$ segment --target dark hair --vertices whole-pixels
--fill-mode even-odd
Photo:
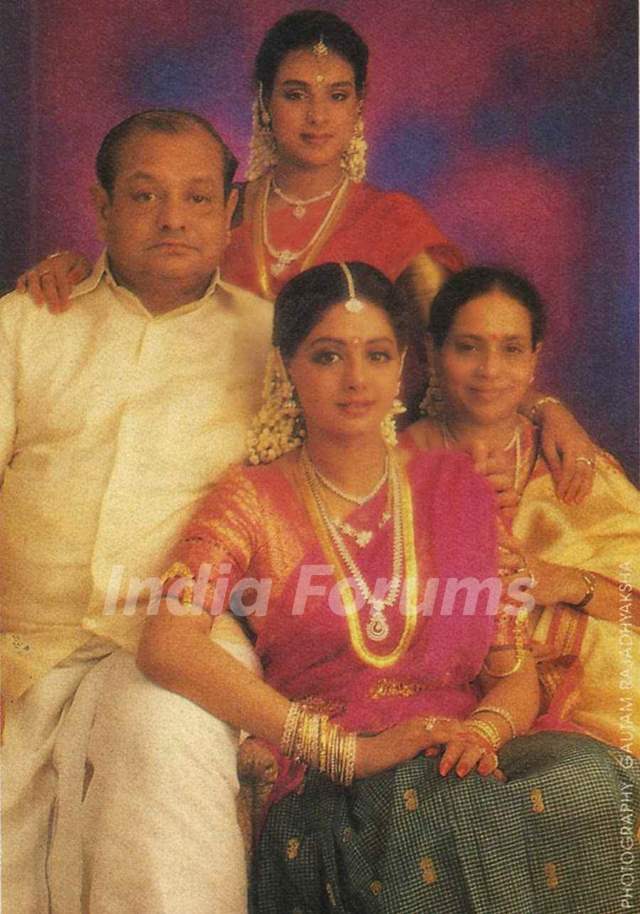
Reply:
[[[112,128],[103,139],[96,158],[96,175],[100,184],[108,194],[112,197],[118,166],[118,155],[123,144],[135,131],[169,133],[177,134],[195,129],[202,129],[215,139],[221,148],[223,159],[223,176],[224,198],[228,198],[238,163],[235,157],[210,122],[195,113],[176,109],[151,109],[130,116]]]
[[[279,348],[285,360],[292,358],[302,342],[319,322],[330,307],[349,298],[348,281],[339,263],[325,263],[302,272],[287,283],[280,292],[275,303],[273,334],[273,345]],[[348,262],[347,266],[352,276],[356,295],[377,306],[385,312],[393,328],[399,347],[404,349],[408,343],[410,321],[408,308],[402,295],[385,275],[376,268],[361,262]]]
[[[341,56],[353,67],[356,92],[361,96],[364,92],[367,76],[368,46],[349,24],[331,12],[316,10],[300,10],[285,16],[278,20],[267,32],[258,51],[254,67],[254,79],[256,86],[261,83],[264,100],[271,96],[277,71],[285,55],[292,50],[310,47],[322,40],[329,50]]]
[[[454,321],[458,310],[469,301],[490,291],[499,290],[520,303],[529,312],[531,319],[532,348],[536,346],[543,338],[546,326],[546,307],[535,287],[525,278],[505,269],[487,266],[476,266],[460,271],[449,278],[437,293],[431,305],[429,320],[427,329],[437,349],[442,347]]]

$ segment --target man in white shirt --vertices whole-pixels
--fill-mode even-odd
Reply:
[[[209,123],[185,112],[159,111],[134,115],[108,133],[98,155],[94,201],[107,252],[74,294],[74,307],[60,317],[38,310],[27,296],[11,293],[0,303],[0,606],[4,617],[1,643],[5,708],[3,808],[3,901],[10,914],[113,914],[179,911],[234,914],[245,908],[244,866],[234,812],[236,735],[201,709],[150,684],[136,669],[132,653],[167,551],[196,504],[224,468],[243,457],[246,427],[257,406],[271,329],[272,305],[220,281],[216,268],[227,241],[236,194],[230,189],[236,162]],[[238,639],[225,645],[247,663],[253,662],[249,648]],[[128,723],[113,713],[126,707]],[[144,758],[134,742],[149,749]]]

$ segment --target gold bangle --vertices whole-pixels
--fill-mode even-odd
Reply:
[[[524,631],[526,627],[528,615],[526,610],[519,610],[516,615],[515,627],[515,650],[516,656],[514,664],[508,671],[498,673],[490,670],[485,660],[482,665],[482,669],[489,675],[494,678],[505,678],[517,672],[522,665],[525,656]]]
[[[318,769],[335,782],[348,787],[353,781],[355,773],[356,733],[344,731],[338,724],[331,723],[327,715],[308,712],[301,702],[291,702],[287,714],[283,728],[280,744],[281,752],[296,761]]]
[[[287,756],[291,756],[294,750],[297,731],[300,718],[303,711],[302,706],[299,702],[291,702],[289,706],[282,733],[280,744],[280,748],[283,754]]]
[[[588,604],[592,599],[595,593],[596,581],[595,576],[588,572],[580,570],[580,573],[586,586],[586,591],[584,596],[578,603],[570,604],[575,610],[583,611]]]
[[[465,723],[465,729],[470,732],[482,738],[490,746],[492,751],[496,752],[502,743],[502,739],[497,727],[489,722],[472,719]]]
[[[471,717],[473,718],[478,714],[482,712],[492,713],[504,720],[509,727],[510,731],[510,738],[515,738],[517,735],[517,728],[513,717],[506,709],[491,705],[479,705],[472,713]]]
[[[528,416],[530,420],[537,423],[537,416],[540,408],[546,403],[553,403],[557,405],[562,406],[561,400],[554,396],[550,395],[546,395],[537,399],[529,411]]]

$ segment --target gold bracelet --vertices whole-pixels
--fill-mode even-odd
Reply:
[[[473,711],[471,716],[472,718],[476,715],[482,712],[492,713],[504,720],[509,727],[510,731],[510,738],[515,738],[517,735],[517,728],[513,717],[506,709],[491,705],[480,705]]]
[[[537,424],[537,415],[540,408],[546,403],[553,403],[557,405],[562,406],[561,400],[554,396],[546,395],[537,399],[528,412],[528,418]]]
[[[588,572],[580,570],[580,573],[586,586],[586,591],[584,596],[579,603],[569,604],[576,610],[583,611],[588,604],[592,599],[595,593],[596,581],[595,576]]]
[[[502,738],[496,726],[487,721],[483,721],[472,719],[465,722],[465,729],[469,732],[471,732],[480,737],[491,746],[492,751],[496,752],[502,743]]]
[[[298,702],[291,702],[289,706],[282,733],[280,744],[280,748],[283,754],[287,756],[291,756],[294,750],[298,725],[303,711],[302,705]]]
[[[291,702],[287,714],[283,728],[280,746],[282,753],[297,761],[318,769],[335,782],[348,787],[353,781],[355,773],[356,734],[345,730],[337,724],[331,723],[327,715],[309,712],[301,702]]]
[[[522,665],[525,654],[524,633],[527,623],[528,615],[526,610],[519,610],[516,615],[515,628],[515,650],[516,656],[514,664],[510,670],[503,672],[492,672],[487,665],[485,659],[481,668],[489,675],[494,678],[505,678],[517,672]]]

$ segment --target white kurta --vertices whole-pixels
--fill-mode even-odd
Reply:
[[[79,909],[81,891],[90,891],[92,911],[158,913],[184,909],[185,885],[201,878],[181,852],[189,838],[184,822],[172,829],[187,806],[181,782],[187,759],[203,758],[191,783],[194,817],[207,813],[197,840],[204,834],[230,848],[225,870],[207,867],[197,911],[244,909],[244,876],[237,825],[234,819],[236,734],[201,709],[146,682],[127,655],[113,649],[134,650],[147,603],[143,598],[134,616],[122,611],[137,582],[161,574],[166,553],[197,504],[223,470],[242,457],[248,421],[257,408],[271,331],[272,305],[234,287],[215,281],[202,299],[161,316],[150,315],[135,296],[115,284],[101,261],[90,278],[75,290],[72,309],[60,317],[36,308],[27,296],[12,293],[0,302],[0,587],[3,692],[8,701],[3,760],[4,902],[13,914],[68,914]],[[136,747],[116,711],[124,707],[133,720],[154,706],[161,724]],[[136,802],[156,816],[127,818],[127,784],[144,768],[150,772],[148,796],[136,795]],[[80,879],[81,856],[93,853],[98,864],[90,866],[91,886]],[[83,800],[85,757],[94,768],[94,777]],[[246,646],[230,644],[245,662],[252,663]],[[122,852],[128,841],[141,847],[141,857]],[[121,841],[112,837],[126,822],[132,832]],[[103,818],[86,814],[93,802]],[[155,891],[145,893],[145,872]],[[112,776],[116,757],[122,777]]]
[[[133,650],[148,600],[142,599],[142,613],[134,617],[123,614],[123,602],[136,588],[136,581],[161,574],[165,555],[198,502],[224,468],[242,458],[248,421],[258,407],[272,320],[272,305],[223,282],[214,283],[203,299],[156,318],[147,312],[135,296],[112,282],[102,262],[74,294],[73,308],[58,317],[35,307],[28,296],[11,293],[0,304],[0,477],[0,604],[3,616],[2,655],[5,696],[17,698],[44,673],[97,633]]]

